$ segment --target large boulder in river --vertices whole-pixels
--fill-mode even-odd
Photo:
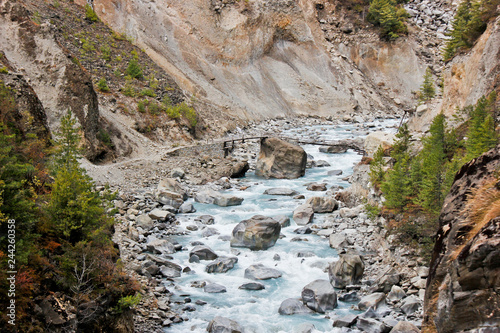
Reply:
[[[163,178],[159,183],[157,187],[157,192],[160,193],[163,191],[168,191],[176,193],[178,193],[182,196],[185,201],[188,197],[186,191],[181,185],[176,178]]]
[[[238,262],[238,258],[234,257],[219,257],[214,261],[207,265],[205,269],[207,273],[224,273],[228,271],[233,268],[234,268],[234,265]]]
[[[284,300],[281,304],[278,311],[280,315],[306,314],[312,313],[313,311],[303,304],[300,300],[292,298],[287,298],[289,299]]]
[[[208,324],[207,329],[206,329],[208,333],[243,333],[244,329],[239,325],[239,323],[228,318],[224,317],[217,316]]]
[[[298,178],[304,176],[306,167],[307,155],[302,148],[277,138],[266,138],[261,141],[260,154],[256,166],[255,175],[267,178],[290,179]]]
[[[288,188],[271,188],[266,190],[265,190],[263,194],[267,195],[286,196],[294,196],[300,193],[292,189]]]
[[[200,260],[214,260],[218,258],[218,256],[212,249],[207,246],[203,245],[198,245],[193,248],[189,254],[190,258],[194,255],[196,255],[199,259]]]
[[[272,218],[260,215],[256,215],[249,219],[241,221],[233,230],[230,243],[232,247],[244,247],[249,248],[252,250],[264,250],[275,245],[276,242],[280,235],[281,227],[280,223]]]
[[[245,269],[244,277],[248,279],[255,280],[265,280],[278,278],[282,276],[282,272],[276,269],[271,268],[267,267],[262,264],[257,264],[249,266],[247,269]]]
[[[344,288],[348,285],[358,284],[363,276],[364,270],[364,263],[362,259],[359,255],[348,254],[344,254],[339,256],[339,260],[335,263],[331,263],[328,270],[330,282],[333,287],[340,288]]]
[[[382,131],[377,131],[375,132],[371,132],[365,139],[364,145],[364,149],[367,155],[372,157],[377,150],[380,145],[385,150],[392,146],[394,142],[395,135],[394,134]]]
[[[182,204],[184,203],[184,199],[185,197],[183,194],[166,190],[161,190],[163,191],[158,191],[157,195],[157,199],[160,203],[174,207],[175,209],[179,209]]]
[[[310,283],[303,288],[302,293],[302,299],[304,304],[311,309],[315,311],[320,313],[324,313],[337,307],[337,295],[333,287],[328,280],[323,280],[319,279]]]
[[[231,206],[241,205],[244,199],[231,195],[227,194],[223,194],[219,192],[212,190],[204,190],[196,193],[195,197],[195,201],[200,203],[209,204],[213,204],[224,207]]]
[[[311,205],[307,204],[303,204],[295,209],[293,213],[293,219],[297,225],[305,225],[312,222],[314,214],[314,211]]]
[[[248,161],[242,161],[235,163],[231,168],[231,174],[230,178],[240,178],[244,177],[246,173],[249,169],[249,165]]]
[[[310,205],[315,213],[330,213],[337,209],[339,205],[337,201],[332,197],[322,196],[324,197],[312,197],[307,200],[306,203]]]

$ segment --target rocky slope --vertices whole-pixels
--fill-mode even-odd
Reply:
[[[439,220],[440,227],[430,269],[425,298],[424,332],[444,332],[473,331],[500,326],[500,299],[498,292],[500,273],[499,263],[500,225],[499,221],[500,193],[498,171],[500,164],[500,145],[496,148],[463,166],[457,176],[449,194],[446,198]]]

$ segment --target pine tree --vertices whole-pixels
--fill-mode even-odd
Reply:
[[[431,67],[427,67],[424,77],[424,81],[420,89],[421,96],[421,100],[426,101],[427,101],[435,97],[435,88],[434,83],[432,77],[432,72],[430,68]]]
[[[420,154],[422,161],[422,185],[418,198],[423,208],[433,213],[438,213],[441,208],[444,199],[443,192],[447,160],[445,150],[445,140],[446,124],[444,114],[440,114],[434,118],[430,128],[430,135],[423,140],[423,149]]]
[[[126,73],[131,76],[130,77],[138,79],[141,79],[143,76],[142,70],[138,62],[138,57],[134,56],[130,61],[126,70]]]
[[[380,145],[374,155],[373,159],[370,165],[370,172],[369,174],[371,183],[376,186],[379,186],[384,179],[385,173],[384,169],[385,165],[384,156],[384,149]]]
[[[492,116],[495,112],[494,108],[495,106],[496,94],[492,93],[488,98],[481,97],[476,104],[475,108],[472,109],[468,123],[469,128],[467,133],[466,150],[466,156],[467,160],[475,158],[495,146],[498,140],[498,136],[496,133],[494,120]]]

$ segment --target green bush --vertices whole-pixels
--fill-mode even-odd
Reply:
[[[372,0],[368,12],[368,20],[374,24],[381,27],[381,36],[390,40],[398,38],[402,34],[406,34],[408,31],[405,21],[408,15],[404,8],[398,4],[395,0]]]
[[[143,101],[139,101],[137,105],[137,111],[141,113],[145,113],[146,111],[146,106],[148,105],[148,101],[146,100],[141,100]]]
[[[115,311],[119,313],[121,313],[126,310],[134,308],[136,305],[140,303],[141,299],[141,296],[138,292],[137,294],[132,296],[132,295],[127,296],[120,298],[116,307],[115,306]]]
[[[103,45],[100,50],[101,50],[101,56],[104,60],[109,61],[111,61],[111,50],[109,46],[107,45]]]
[[[99,19],[97,15],[93,9],[89,4],[86,4],[85,7],[85,13],[86,19],[92,22],[97,22]]]
[[[0,73],[7,74],[8,72],[7,66],[6,68],[5,66],[0,68]]]
[[[101,91],[105,92],[109,92],[109,90],[110,90],[108,86],[105,78],[101,78],[98,82],[98,89]]]
[[[127,68],[126,73],[133,78],[139,79],[143,78],[143,75],[142,70],[138,62],[138,61],[137,57],[133,57],[130,61]]]
[[[144,88],[146,89],[143,89],[140,93],[141,96],[145,96],[154,97],[152,98],[156,97],[156,95],[151,89]]]

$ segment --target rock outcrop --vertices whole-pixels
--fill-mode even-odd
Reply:
[[[305,173],[307,159],[307,155],[302,148],[277,138],[266,138],[261,141],[260,152],[255,171],[256,175],[267,178],[292,179],[302,177]]]
[[[500,145],[492,150],[464,165],[456,176],[450,192],[446,198],[439,219],[440,226],[430,268],[425,297],[423,330],[427,331],[452,332],[477,330],[500,326],[500,297],[498,291],[500,284],[500,181],[498,174],[500,163]]]

